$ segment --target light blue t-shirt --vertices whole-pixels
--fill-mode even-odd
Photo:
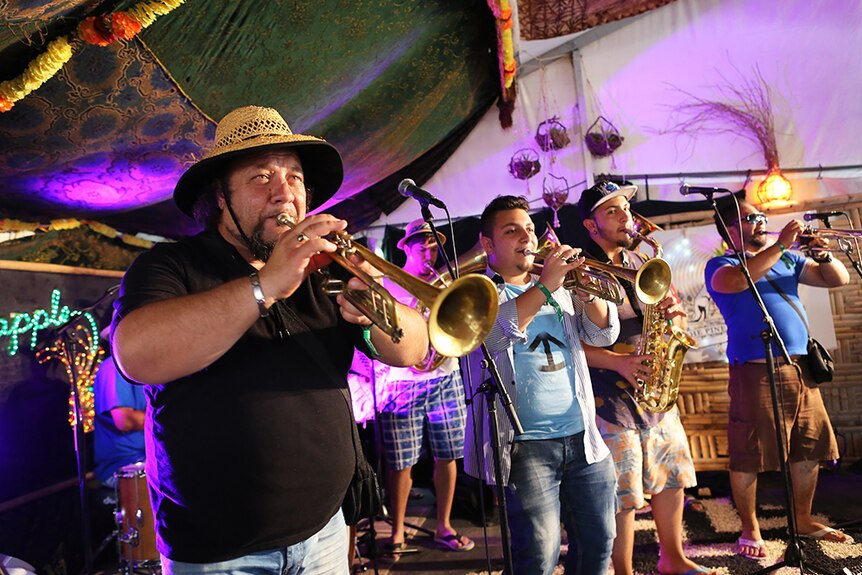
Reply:
[[[527,329],[527,343],[516,342],[513,349],[514,355],[515,385],[518,391],[518,408],[517,413],[525,433],[515,439],[522,440],[550,439],[570,436],[585,430],[581,409],[574,391],[576,375],[570,346],[563,327],[553,307],[545,303]],[[517,297],[532,286],[532,282],[526,285],[505,284],[504,289],[510,297]]]

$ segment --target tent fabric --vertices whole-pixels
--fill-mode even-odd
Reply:
[[[771,92],[777,143],[783,170],[794,186],[792,202],[838,202],[862,191],[862,151],[857,143],[862,128],[862,69],[854,59],[862,49],[862,4],[854,0],[837,0],[824,9],[825,4],[796,0],[677,0],[605,33],[601,28],[589,32],[591,38],[545,58],[534,46],[548,41],[521,41],[519,49],[540,63],[532,73],[518,77],[519,92],[512,130],[501,130],[495,114],[486,114],[463,144],[424,186],[446,202],[452,217],[474,216],[497,194],[525,194],[535,208],[543,207],[542,182],[548,175],[565,176],[571,188],[567,202],[577,202],[581,192],[600,174],[612,174],[639,185],[638,198],[680,203],[684,212],[687,202],[701,200],[701,195],[680,196],[681,183],[734,190],[744,186],[751,201],[758,202],[756,190],[766,166],[759,146],[722,124],[684,134],[668,132],[671,115],[686,98],[682,91],[715,101],[722,98],[716,87],[751,77],[758,69]],[[625,138],[621,147],[608,157],[594,157],[583,145],[586,130],[600,115],[610,120]],[[552,115],[568,128],[572,143],[552,154],[540,150],[534,137],[538,125]],[[539,156],[542,171],[525,182],[512,177],[507,168],[513,153],[530,148]],[[419,216],[417,208],[406,202],[375,224],[403,224]]]

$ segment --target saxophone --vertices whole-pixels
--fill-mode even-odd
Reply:
[[[635,389],[635,400],[643,410],[649,413],[663,413],[673,408],[677,400],[684,356],[689,349],[697,348],[694,338],[678,327],[670,324],[664,317],[656,304],[667,296],[665,291],[665,295],[642,305],[644,318],[642,335],[636,351],[638,355],[652,354],[655,358],[648,363],[652,371],[646,380],[637,379],[639,386]],[[653,259],[661,257],[661,246],[653,239],[634,231],[628,231],[629,235],[650,245],[654,251]],[[666,283],[670,291],[670,277]]]

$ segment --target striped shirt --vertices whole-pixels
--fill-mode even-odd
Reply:
[[[595,403],[587,364],[581,341],[600,347],[611,345],[618,338],[620,325],[616,306],[609,303],[608,328],[598,328],[586,314],[583,303],[563,287],[551,294],[563,312],[563,327],[572,350],[576,371],[576,394],[585,426],[584,445],[587,462],[591,464],[602,460],[610,454],[596,426]],[[527,342],[527,333],[519,329],[516,302],[516,298],[508,299],[499,285],[500,306],[496,321],[485,343],[499,371],[505,389],[511,399],[513,409],[517,415],[518,396],[514,370],[513,346],[517,342]],[[465,471],[475,477],[483,477],[490,484],[496,484],[487,405],[484,397],[477,396],[468,410],[464,462]],[[501,467],[503,482],[507,484],[511,465],[510,452],[515,435],[514,430],[499,399],[496,395],[501,453]],[[480,384],[490,377],[487,370],[480,367],[482,356],[481,349],[465,357],[463,375],[469,398],[476,394]],[[488,275],[495,275],[489,268]]]

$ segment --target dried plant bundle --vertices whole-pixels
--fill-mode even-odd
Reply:
[[[779,166],[779,158],[776,141],[770,89],[759,70],[755,66],[753,79],[743,78],[740,83],[732,83],[722,75],[723,84],[713,86],[723,100],[719,101],[709,100],[673,86],[674,89],[686,97],[669,115],[669,127],[663,132],[683,134],[693,137],[696,132],[719,133],[732,133],[742,136],[757,144],[761,148],[767,168],[773,168]]]

